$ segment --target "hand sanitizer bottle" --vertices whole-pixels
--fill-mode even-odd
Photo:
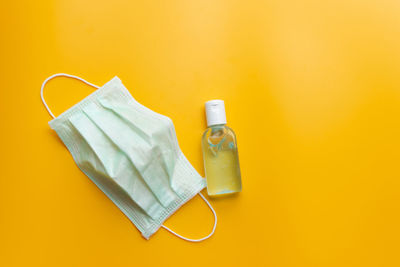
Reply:
[[[204,133],[202,139],[202,146],[208,195],[213,196],[238,192],[240,192],[242,188],[241,183],[241,177],[238,156],[238,152],[236,138],[235,134],[232,129],[226,126],[226,118],[224,102],[223,100],[212,100],[205,103],[205,107],[208,127]]]

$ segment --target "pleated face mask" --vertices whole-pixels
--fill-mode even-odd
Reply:
[[[117,77],[113,79],[100,88],[78,77],[66,74],[57,74],[46,79],[42,85],[41,92],[42,101],[50,114],[54,119],[49,122],[50,127],[55,130],[72,155],[77,165],[118,207],[134,224],[146,240],[161,227],[186,240],[196,242],[206,239],[213,234],[216,226],[216,215],[211,206],[200,192],[205,186],[205,181],[191,165],[182,152],[179,147],[172,121],[167,117],[159,114],[143,106],[135,100]],[[188,239],[177,234],[162,224],[164,221],[196,194],[200,194],[212,211],[215,217],[214,227],[209,235],[200,239]],[[49,109],[43,97],[43,89],[46,83],[53,78],[63,76],[80,80],[98,89],[90,95],[57,117]]]

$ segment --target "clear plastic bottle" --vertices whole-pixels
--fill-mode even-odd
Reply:
[[[226,118],[224,105],[224,101],[220,100],[213,100],[206,102],[206,111],[208,128],[204,133],[202,139],[202,146],[208,194],[212,196],[240,192],[242,188],[237,146],[236,137],[232,129],[225,125],[226,123]]]

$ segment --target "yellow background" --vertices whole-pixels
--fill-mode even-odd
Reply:
[[[0,266],[341,266],[400,266],[400,4],[399,0],[259,1],[77,1],[6,1],[1,2],[0,31],[0,100],[0,148]],[[161,229],[148,241],[144,240],[134,226],[76,166],[66,148],[47,124],[50,119],[39,98],[40,84],[48,76],[58,71],[78,75],[100,86],[117,74],[137,100],[148,107],[173,119],[181,148],[196,169],[204,176],[200,139],[205,128],[204,101],[211,99],[225,99],[228,123],[237,133],[244,191],[237,196],[211,201],[219,216],[217,231],[211,239],[199,244],[186,243]],[[166,224],[185,236],[200,237],[208,233],[213,223],[212,215],[200,198],[196,197],[169,219]],[[93,88],[73,80],[59,78],[48,83],[45,96],[54,113],[59,114],[92,92]]]

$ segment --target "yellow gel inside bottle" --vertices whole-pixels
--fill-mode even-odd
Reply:
[[[214,125],[207,129],[204,134],[202,140],[202,146],[207,184],[207,191],[210,196],[240,192],[242,187],[236,140],[233,130],[225,125]]]

